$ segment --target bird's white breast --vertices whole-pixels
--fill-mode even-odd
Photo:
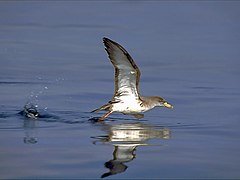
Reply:
[[[136,97],[122,96],[120,97],[122,98],[118,100],[121,100],[117,103],[114,103],[112,109],[113,111],[118,112],[127,113],[125,114],[132,113],[139,113],[144,111],[144,109],[141,105],[140,106],[141,102],[140,100],[135,98]]]

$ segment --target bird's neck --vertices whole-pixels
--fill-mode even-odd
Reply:
[[[156,101],[154,96],[141,96],[141,98],[143,105],[147,107],[152,108],[158,105],[158,102]]]

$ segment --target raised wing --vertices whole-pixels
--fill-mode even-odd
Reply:
[[[106,48],[105,48],[109,56],[109,58],[115,68],[115,93],[113,99],[114,100],[120,100],[123,98],[130,98],[139,99],[139,85],[140,73],[139,69],[129,54],[122,46],[115,42],[107,38],[103,38],[103,41]]]

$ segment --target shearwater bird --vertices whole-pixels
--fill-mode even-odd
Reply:
[[[104,36],[103,41],[106,48],[105,49],[107,53],[109,58],[115,69],[115,91],[114,95],[110,101],[106,104],[97,109],[96,109],[91,112],[106,111],[108,112],[102,116],[98,121],[103,121],[107,117],[114,112],[119,112],[125,114],[129,114],[139,119],[144,117],[143,112],[150,110],[155,107],[158,106],[170,108],[173,108],[173,106],[161,97],[157,96],[140,96],[139,89],[140,71],[132,58],[126,50],[119,44],[105,37]]]

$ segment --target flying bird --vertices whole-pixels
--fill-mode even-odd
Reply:
[[[103,39],[104,46],[109,58],[115,69],[115,91],[113,96],[111,100],[106,104],[105,104],[99,108],[92,111],[93,112],[104,111],[108,112],[98,119],[98,121],[103,121],[107,117],[114,112],[118,112],[120,113],[133,115],[134,117],[139,119],[144,117],[143,112],[150,110],[157,106],[171,108],[173,108],[173,106],[160,96],[141,96],[139,91],[140,71],[133,59],[125,49],[119,44],[105,37]]]

